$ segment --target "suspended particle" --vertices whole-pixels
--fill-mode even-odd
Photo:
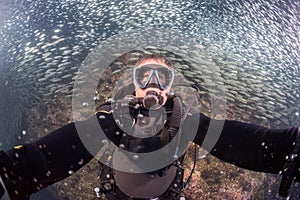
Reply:
[[[82,106],[85,107],[86,107],[90,104],[87,102],[82,102]]]
[[[28,133],[24,130],[22,130],[22,135],[26,135]]]

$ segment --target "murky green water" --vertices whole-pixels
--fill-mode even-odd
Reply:
[[[8,2],[2,1],[1,7],[0,74],[0,140],[2,148],[6,149],[23,140],[22,130],[27,130],[25,110],[33,107],[41,102],[54,101],[63,95],[68,102],[71,98],[74,78],[79,67],[90,51],[106,39],[119,33],[145,27],[155,27],[181,33],[197,42],[197,49],[187,49],[183,57],[184,61],[200,64],[195,66],[179,65],[178,70],[190,80],[204,89],[212,86],[217,88],[218,84],[203,81],[210,75],[211,69],[217,67],[220,71],[220,80],[226,88],[227,114],[230,118],[262,124],[273,127],[299,126],[300,104],[300,72],[299,59],[300,5],[299,1],[259,0],[235,1],[198,1],[188,0],[170,1],[164,0],[154,1],[142,0],[120,1],[73,0],[47,1],[20,0]],[[196,51],[198,56],[194,57],[189,53]]]

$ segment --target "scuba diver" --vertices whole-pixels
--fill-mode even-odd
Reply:
[[[95,115],[85,121],[73,122],[62,127],[33,143],[16,146],[12,149],[0,152],[1,195],[3,199],[29,199],[30,195],[71,175],[95,157],[99,158],[100,169],[99,199],[117,200],[144,199],[188,199],[180,192],[188,185],[183,180],[184,169],[182,164],[189,141],[202,146],[211,124],[224,124],[220,135],[210,153],[220,159],[227,162],[243,168],[259,172],[282,174],[282,179],[279,192],[281,196],[288,196],[289,188],[292,181],[300,181],[299,166],[300,131],[299,127],[280,129],[272,129],[252,124],[229,120],[222,120],[212,119],[199,112],[191,114],[188,105],[184,105],[180,96],[173,94],[171,89],[174,81],[174,65],[163,56],[159,55],[151,55],[139,59],[133,68],[133,75],[134,93],[125,95],[117,100],[112,100],[99,106]],[[159,150],[161,157],[153,157],[143,160],[142,156]],[[78,132],[83,131],[90,146],[86,146]],[[104,133],[108,140],[99,140],[99,126]],[[155,164],[168,162],[157,168]],[[195,129],[195,136],[191,133]],[[89,150],[94,148],[95,152]]]

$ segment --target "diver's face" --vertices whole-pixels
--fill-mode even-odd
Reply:
[[[141,85],[145,85],[145,87],[141,87],[136,84],[135,85],[135,89],[136,97],[140,98],[144,98],[145,96],[149,94],[153,94],[158,96],[162,96],[164,100],[162,105],[166,104],[167,98],[167,93],[171,91],[170,90],[171,84],[166,87],[161,87],[166,85],[166,79],[168,82],[169,75],[166,73],[161,73],[156,71],[160,70],[158,71],[163,71],[174,70],[164,63],[159,61],[159,60],[150,59],[140,63],[137,67],[137,69],[149,66],[151,67],[152,71],[146,70],[145,71],[145,72],[141,74],[141,79],[140,77],[139,82]],[[172,76],[174,76],[173,73]],[[155,74],[152,73],[157,73]]]

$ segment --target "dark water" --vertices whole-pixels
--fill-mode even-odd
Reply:
[[[238,1],[195,1],[191,0],[181,1],[150,1],[144,0],[122,1],[66,1],[33,1],[29,0],[9,1],[1,0],[0,5],[0,132],[0,140],[3,150],[23,141],[22,131],[28,128],[24,121],[25,109],[34,107],[41,101],[53,101],[60,96],[71,99],[74,76],[81,64],[88,54],[104,40],[121,32],[146,27],[154,27],[181,32],[194,39],[199,45],[199,49],[191,49],[190,51],[202,50],[197,59],[198,67],[178,69],[190,80],[197,83],[209,76],[210,67],[219,67],[222,80],[226,88],[226,99],[228,103],[228,113],[232,118],[277,127],[300,126],[300,72],[299,59],[300,5],[299,1],[281,1],[277,0],[269,1],[258,0]],[[185,59],[192,62],[188,52]],[[44,199],[48,195],[34,197]]]

